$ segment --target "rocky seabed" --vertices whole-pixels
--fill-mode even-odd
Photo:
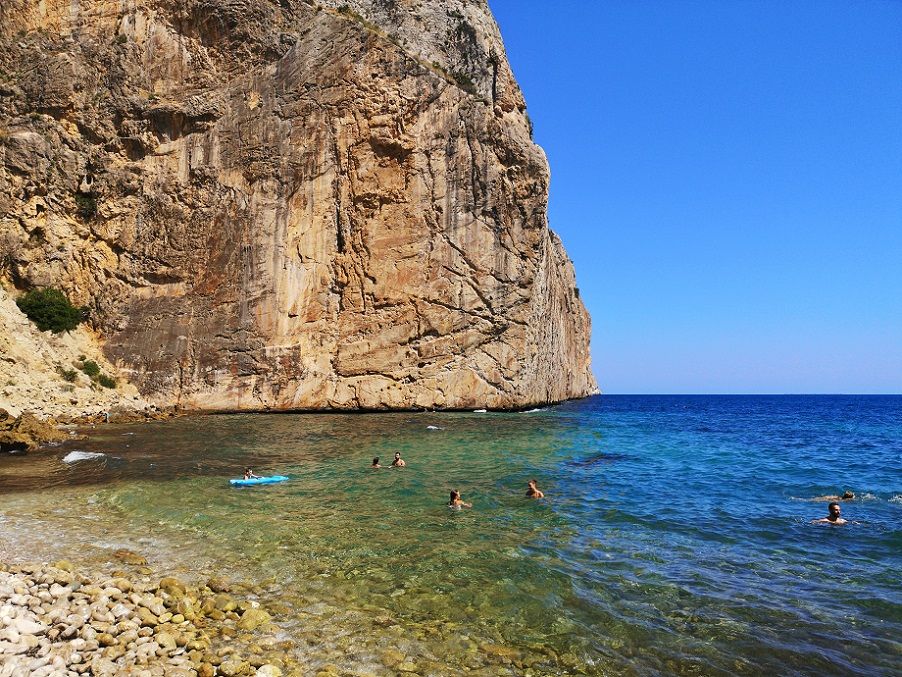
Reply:
[[[132,675],[144,677],[168,677],[256,675],[260,677],[300,674],[273,633],[278,631],[269,614],[254,600],[231,596],[229,583],[222,579],[212,579],[195,589],[170,576],[154,581],[148,576],[138,579],[117,575],[88,577],[74,572],[68,561],[52,565],[0,566],[0,606],[0,677],[27,677],[95,675]]]

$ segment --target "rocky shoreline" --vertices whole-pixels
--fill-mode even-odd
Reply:
[[[202,677],[252,675],[271,677],[302,674],[290,654],[293,642],[277,639],[278,628],[269,612],[259,604],[253,584],[233,584],[217,576],[195,586],[171,576],[156,577],[142,556],[125,549],[114,554],[121,563],[133,566],[133,571],[113,570],[107,573],[78,571],[69,561],[31,565],[0,565],[0,677],[106,675],[130,674],[145,677]]]
[[[17,416],[13,416],[6,410],[0,407],[0,453],[24,454],[49,444],[58,443],[78,437],[74,431],[64,431],[59,427],[65,425],[74,426],[104,423],[137,423],[171,419],[181,414],[176,409],[160,409],[153,407],[140,410],[117,407],[105,412],[73,416],[42,419],[28,410]]]

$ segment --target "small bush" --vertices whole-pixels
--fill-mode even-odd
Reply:
[[[117,383],[115,379],[105,374],[100,374],[97,379],[97,382],[103,387],[112,389],[116,387]]]
[[[116,44],[125,44],[128,40],[127,36],[123,34],[118,34],[115,39]]]
[[[80,369],[87,375],[93,379],[100,375],[100,369],[96,362],[92,360],[87,360],[82,363]]]
[[[95,217],[97,213],[97,201],[95,195],[79,192],[75,194],[76,209],[77,213],[82,219],[89,220]]]
[[[74,329],[84,319],[84,310],[73,305],[59,289],[45,289],[31,290],[16,300],[17,305],[28,318],[35,323],[41,331],[51,331],[56,334]]]
[[[63,377],[64,380],[71,383],[76,381],[77,377],[77,372],[73,369],[66,369],[60,366],[58,369],[59,374]]]

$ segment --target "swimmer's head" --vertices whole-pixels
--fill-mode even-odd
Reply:
[[[401,456],[400,452],[395,452],[394,458],[396,459],[400,459],[401,457]]]
[[[835,502],[832,502],[828,505],[828,509],[831,517],[839,517],[841,513],[841,509],[839,504]]]
[[[456,490],[451,490],[450,495],[450,502],[452,502],[457,499],[460,499],[460,492]]]
[[[374,457],[372,463],[373,466],[379,465],[380,458],[378,457]]]
[[[855,498],[855,494],[851,491],[847,490],[841,496],[842,500],[851,500]]]
[[[250,467],[246,467],[244,471],[245,473],[249,473],[251,472],[251,468]]]
[[[533,479],[532,479],[528,481],[528,486],[532,488],[536,488],[537,484],[537,480]]]

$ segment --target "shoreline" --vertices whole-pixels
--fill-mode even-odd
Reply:
[[[560,401],[527,404],[511,408],[393,408],[389,409],[367,408],[283,408],[215,409],[185,409],[177,406],[163,407],[150,406],[132,409],[120,406],[113,407],[106,411],[42,417],[27,408],[16,417],[0,406],[0,454],[23,455],[48,448],[55,444],[85,437],[85,431],[73,432],[70,427],[95,426],[99,424],[119,424],[148,423],[192,416],[222,416],[246,414],[263,415],[349,415],[436,413],[521,413],[558,406],[566,403],[600,397],[602,393],[595,393]]]

